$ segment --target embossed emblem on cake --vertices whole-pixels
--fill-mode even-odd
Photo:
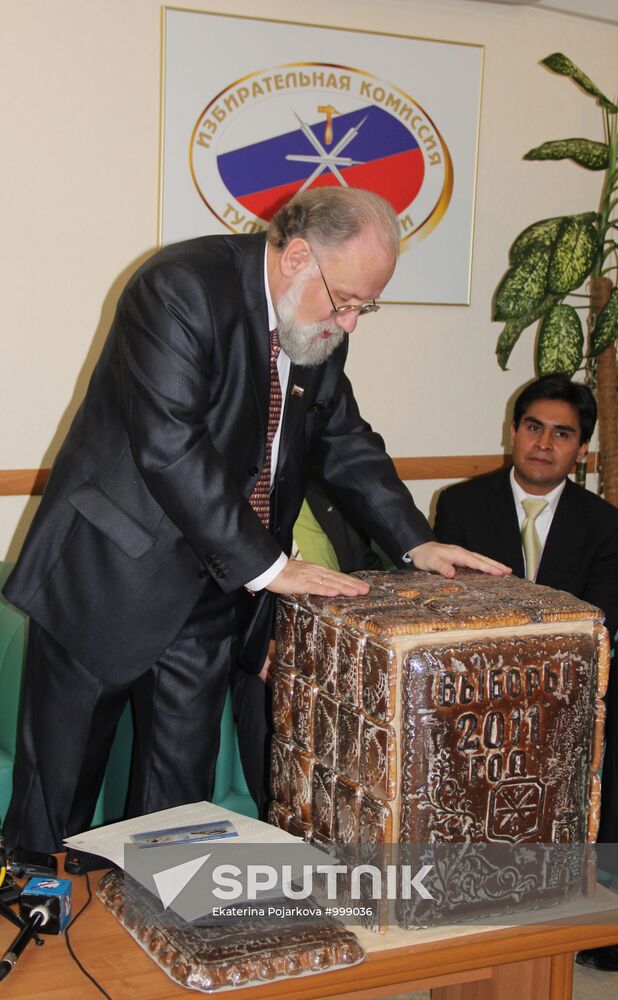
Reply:
[[[489,837],[515,843],[538,832],[543,811],[544,787],[540,781],[532,779],[513,779],[502,782],[490,791],[487,830]]]

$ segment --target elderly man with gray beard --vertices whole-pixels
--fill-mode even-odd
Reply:
[[[59,850],[64,838],[89,826],[119,714],[132,695],[137,725],[128,814],[136,815],[211,797],[221,715],[232,661],[257,674],[265,664],[276,594],[361,595],[369,588],[360,580],[301,561],[289,560],[293,526],[304,496],[309,469],[315,466],[346,510],[394,560],[451,576],[458,564],[500,574],[506,567],[457,547],[439,544],[399,479],[379,437],[361,417],[344,370],[347,342],[360,317],[377,309],[376,301],[394,271],[399,247],[398,221],[388,204],[375,195],[350,189],[324,188],[305,191],[277,213],[265,234],[205,237],[166,247],[151,258],[129,281],[85,397],[56,460],[46,491],[4,595],[32,618],[12,798],[5,824],[7,847],[43,851]]]

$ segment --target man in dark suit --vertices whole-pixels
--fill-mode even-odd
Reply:
[[[434,532],[440,541],[459,544],[508,564],[516,575],[566,591],[602,609],[605,615],[605,623],[614,644],[618,625],[618,509],[567,478],[574,464],[585,457],[596,420],[596,402],[589,388],[558,374],[542,377],[528,386],[516,399],[511,435],[513,467],[446,488],[438,499]],[[618,677],[613,666],[607,698],[606,747],[603,766],[601,820],[598,841],[615,845],[618,841]],[[577,961],[601,968],[618,969],[618,946],[581,953]],[[537,534],[538,546],[532,545],[526,559],[524,537]],[[601,853],[601,863],[612,864],[610,848]],[[525,510],[531,500],[533,505],[533,525]],[[542,509],[534,508],[538,500],[546,502]]]
[[[31,622],[12,799],[4,826],[7,846],[43,851],[59,850],[63,838],[89,825],[118,716],[131,693],[136,711],[136,735],[128,811],[134,815],[211,797],[219,724],[232,661],[257,674],[265,663],[276,593],[363,594],[367,585],[333,571],[287,558],[310,467],[315,465],[342,503],[394,560],[407,554],[416,566],[452,575],[454,563],[501,572],[491,561],[438,544],[397,475],[379,436],[361,419],[344,367],[347,337],[392,277],[399,244],[398,220],[388,205],[372,194],[340,188],[307,191],[279,212],[265,234],[201,238],[165,248],[148,261],[129,281],[83,402],[57,458],[21,556],[5,590],[6,597],[30,615]]]

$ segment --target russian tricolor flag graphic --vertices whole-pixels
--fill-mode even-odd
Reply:
[[[235,199],[254,215],[266,221],[303,186],[334,186],[345,182],[348,186],[366,189],[383,196],[398,213],[407,208],[417,195],[422,185],[425,171],[422,151],[411,132],[392,115],[376,105],[370,105],[345,114],[332,116],[332,135],[328,131],[328,123],[325,117],[316,122],[304,122],[292,109],[289,115],[299,123],[297,129],[218,155],[217,162],[222,181]]]

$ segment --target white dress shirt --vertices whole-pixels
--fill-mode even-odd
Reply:
[[[271,491],[277,466],[285,404],[287,388],[291,364],[289,356],[281,349],[278,356],[277,365],[282,397],[282,405],[279,424],[273,440],[271,452]],[[270,567],[257,577],[246,583],[244,587],[253,592],[261,590],[268,586],[286,565],[288,558],[283,551],[276,561]],[[274,309],[269,286],[267,272],[267,260],[268,244],[265,249],[264,260],[264,285],[268,311],[268,318],[269,330],[276,329],[278,320]]]
[[[520,534],[526,515],[521,502],[528,499],[537,500],[543,499],[547,501],[547,506],[536,518],[535,525],[543,551],[559,500],[564,489],[566,480],[564,480],[550,492],[542,495],[526,493],[516,480],[513,467],[510,472],[510,481],[517,512]],[[524,565],[526,560],[524,552]],[[527,573],[527,565],[525,568]],[[539,561],[542,557],[542,552]]]

